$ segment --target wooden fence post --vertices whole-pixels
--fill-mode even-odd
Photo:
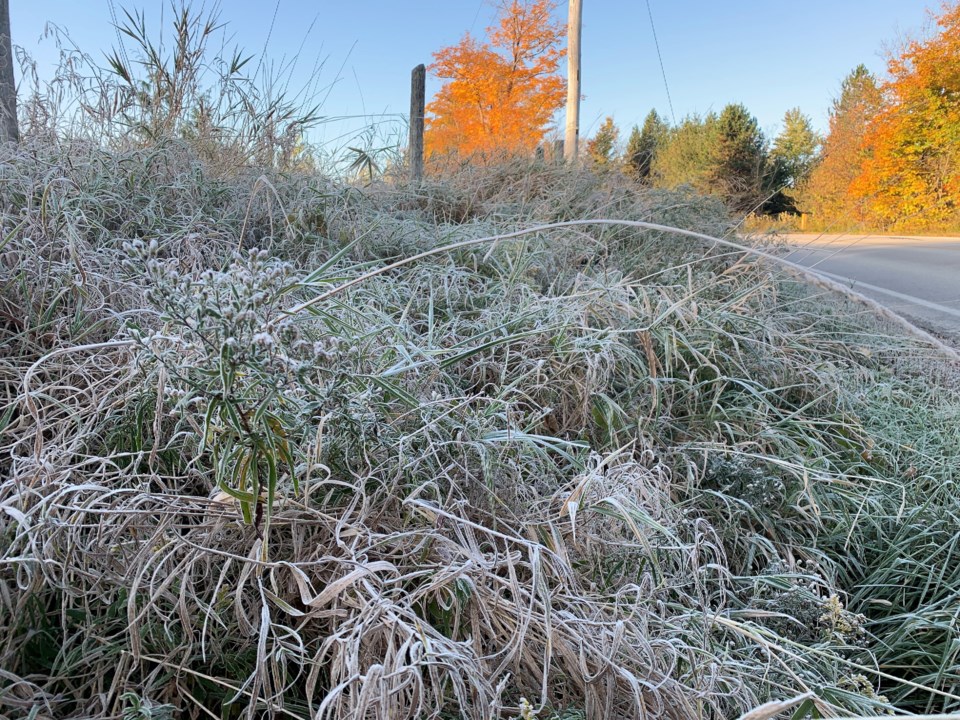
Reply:
[[[413,69],[411,79],[411,94],[409,142],[410,179],[412,184],[417,186],[422,183],[424,162],[424,125],[425,103],[425,80],[426,72],[425,65],[421,64]]]
[[[0,142],[19,142],[19,132],[17,116],[16,90],[13,65],[12,42],[9,8],[9,0],[0,0]]]

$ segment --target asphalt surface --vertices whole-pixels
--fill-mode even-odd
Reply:
[[[784,236],[789,245],[782,253],[791,260],[811,268],[834,280],[847,284],[922,327],[939,335],[956,345],[960,345],[960,237],[925,237],[858,235],[797,235]]]

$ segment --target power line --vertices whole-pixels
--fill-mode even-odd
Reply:
[[[676,119],[669,87],[656,31],[650,3],[650,0],[646,0],[646,4],[656,49],[663,79],[665,87],[672,120],[674,125],[676,125]]]
[[[478,6],[469,30],[468,32],[472,33],[478,19],[481,11],[486,0],[481,0]]]

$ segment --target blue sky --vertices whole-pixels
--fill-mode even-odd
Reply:
[[[727,102],[744,102],[770,136],[776,133],[785,110],[798,105],[820,129],[826,129],[827,111],[843,77],[861,61],[877,73],[885,71],[885,50],[924,30],[936,0],[649,0],[673,106],[669,104],[645,0],[584,0],[581,135],[590,136],[606,115],[612,115],[625,134],[654,107],[666,119],[721,109]],[[263,50],[276,68],[296,60],[290,74],[294,89],[309,86],[320,91],[325,115],[348,118],[318,127],[313,139],[333,145],[344,144],[356,129],[386,113],[386,118],[408,112],[409,72],[415,64],[431,61],[431,52],[458,41],[467,30],[480,36],[495,14],[490,0],[223,0],[219,5],[221,20],[226,22],[231,46],[236,44],[259,56]],[[42,38],[48,21],[67,30],[75,44],[98,59],[118,41],[112,18],[123,7],[144,9],[150,27],[157,29],[165,2],[89,0],[11,0],[11,20],[13,40],[37,60],[41,74],[48,73],[58,54],[54,41]],[[559,0],[557,17],[564,20],[567,0]],[[428,96],[438,88],[437,80],[428,79]]]

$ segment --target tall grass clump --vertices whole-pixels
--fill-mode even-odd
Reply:
[[[789,278],[765,261],[717,243],[610,220],[674,226],[708,236],[729,237],[736,225],[718,203],[684,192],[641,191],[625,181],[536,162],[462,171],[412,188],[385,178],[357,186],[278,162],[272,129],[246,136],[230,164],[182,127],[200,101],[193,97],[168,124],[130,123],[128,131],[94,140],[87,124],[37,127],[0,156],[0,538],[0,717],[589,718],[733,718],[774,700],[785,718],[960,711],[956,646],[957,393],[954,369],[924,342],[899,336],[868,308]],[[149,84],[133,101],[167,109],[172,95]],[[177,27],[204,28],[186,13]]]
[[[114,149],[153,148],[175,141],[186,142],[208,171],[234,172],[241,167],[288,170],[311,166],[315,159],[304,133],[324,120],[320,114],[321,76],[319,64],[307,85],[291,88],[289,80],[297,60],[278,67],[238,48],[228,49],[230,39],[218,8],[194,10],[188,3],[178,0],[161,9],[161,18],[168,21],[154,33],[144,12],[115,8],[118,45],[105,55],[105,66],[76,46],[65,29],[50,23],[45,34],[56,43],[61,60],[51,79],[42,78],[28,54],[19,53],[22,74],[20,126],[31,141],[89,143]]]

